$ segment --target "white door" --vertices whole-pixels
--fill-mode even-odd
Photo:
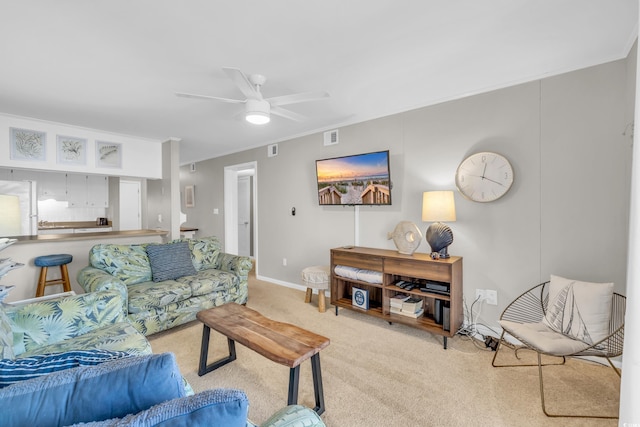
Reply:
[[[239,176],[238,179],[238,255],[245,256],[251,256],[251,176]]]
[[[119,230],[141,230],[141,205],[140,182],[136,181],[130,181],[120,180],[119,191],[120,195],[119,212]]]
[[[248,182],[250,190],[248,191],[250,199],[249,206],[250,213],[248,217],[249,224],[246,228],[249,235],[249,245],[250,256],[255,260],[256,274],[258,274],[258,234],[259,236],[257,220],[258,213],[257,198],[257,162],[252,162],[224,167],[224,223],[225,227],[224,236],[224,251],[227,253],[236,254],[240,254],[240,223],[244,224],[245,218],[241,219],[239,210],[242,203],[239,197],[239,191],[240,187],[239,182],[243,177],[252,177]]]

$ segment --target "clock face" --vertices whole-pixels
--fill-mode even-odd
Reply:
[[[510,163],[504,156],[490,152],[481,152],[472,155],[463,160],[456,171],[456,185],[459,191],[467,198],[473,201],[480,202],[489,202],[497,200],[505,194],[512,186],[514,177],[512,167]]]

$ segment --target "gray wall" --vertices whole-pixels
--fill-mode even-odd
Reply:
[[[476,288],[498,290],[498,306],[484,306],[480,320],[493,326],[506,304],[526,289],[556,274],[589,281],[615,281],[617,292],[625,289],[631,155],[631,137],[622,133],[633,118],[633,95],[635,88],[635,49],[628,59],[354,125],[339,129],[340,144],[324,148],[321,133],[279,143],[279,155],[268,159],[266,147],[200,162],[195,173],[189,173],[188,166],[181,167],[181,185],[196,184],[197,207],[186,211],[189,225],[200,228],[198,236],[215,235],[224,238],[223,167],[257,160],[258,193],[258,276],[278,283],[300,285],[300,269],[314,264],[329,264],[329,248],[354,243],[354,207],[319,207],[316,197],[315,159],[387,149],[391,152],[392,207],[359,207],[360,246],[396,249],[386,236],[401,219],[415,222],[423,232],[429,224],[421,222],[421,199],[423,190],[455,189],[454,176],[457,166],[467,155],[480,151],[496,151],[506,156],[514,166],[515,182],[508,194],[494,203],[483,204],[467,201],[456,191],[457,222],[451,224],[455,239],[448,252],[464,257],[464,294],[467,305],[473,301]],[[424,240],[417,251],[428,252],[430,247]],[[290,216],[291,207],[296,207],[296,216]],[[213,208],[220,209],[220,215],[212,215]],[[287,258],[288,266],[282,266],[282,258]]]

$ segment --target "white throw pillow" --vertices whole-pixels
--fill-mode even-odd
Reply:
[[[549,302],[543,322],[552,329],[574,339],[582,341],[588,344],[594,344],[605,338],[609,333],[609,326],[614,283],[598,283],[584,282],[551,275],[549,287]]]

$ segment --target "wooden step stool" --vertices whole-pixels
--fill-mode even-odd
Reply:
[[[63,286],[63,292],[67,292],[71,291],[71,287],[67,268],[67,264],[72,261],[72,255],[68,254],[56,254],[52,255],[48,255],[36,257],[34,261],[34,265],[41,267],[41,269],[36,293],[36,297],[40,297],[44,296],[44,291],[46,286],[62,284]],[[47,272],[49,267],[54,267],[59,265],[62,278],[47,280]]]

